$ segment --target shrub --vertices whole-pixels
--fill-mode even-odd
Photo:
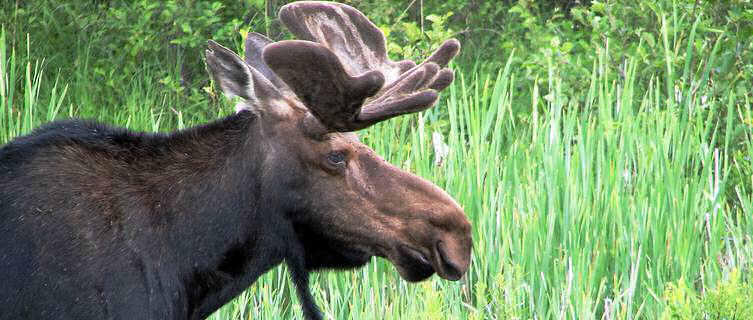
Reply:
[[[677,283],[670,283],[665,291],[664,296],[667,306],[660,319],[677,319],[681,320],[690,319],[718,320],[753,319],[753,285],[750,278],[753,272],[749,272],[748,279],[744,279],[742,275],[736,268],[728,273],[727,277],[713,288],[700,295],[686,285],[684,280],[680,279]]]

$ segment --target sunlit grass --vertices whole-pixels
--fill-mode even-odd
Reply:
[[[393,163],[432,180],[452,194],[465,209],[473,224],[474,250],[471,269],[461,282],[446,282],[435,277],[421,284],[406,284],[390,264],[378,258],[362,269],[350,272],[325,272],[314,276],[312,286],[315,298],[328,319],[599,319],[630,319],[658,317],[667,305],[663,295],[667,283],[682,281],[699,291],[713,287],[733,269],[750,270],[753,257],[753,197],[737,185],[727,184],[729,173],[747,164],[733,161],[730,153],[731,133],[751,128],[734,126],[752,119],[752,102],[731,92],[727,97],[702,101],[700,89],[682,85],[676,95],[666,81],[678,82],[672,70],[649,85],[649,90],[635,93],[634,84],[638,62],[627,61],[624,78],[609,81],[604,54],[593,70],[588,93],[561,92],[555,65],[548,79],[543,79],[527,93],[534,97],[528,106],[512,106],[518,75],[509,65],[495,74],[461,73],[437,107],[426,112],[381,123],[361,133],[362,140]],[[201,115],[185,115],[173,99],[139,77],[130,84],[134,89],[114,111],[86,103],[85,91],[70,92],[62,80],[49,92],[39,93],[39,83],[45,64],[15,53],[21,48],[6,48],[4,34],[0,40],[0,141],[4,142],[52,119],[79,116],[146,131],[169,130],[208,121]],[[265,275],[238,298],[213,315],[212,319],[285,319],[302,315],[284,267],[277,267]],[[437,166],[432,136],[441,136],[450,154]],[[749,130],[742,135],[748,159],[753,155],[753,139]],[[218,116],[231,111],[229,103],[223,110],[207,112]],[[679,81],[697,81],[685,70]],[[517,115],[513,110],[530,109],[528,116]],[[97,83],[76,83],[78,89]]]

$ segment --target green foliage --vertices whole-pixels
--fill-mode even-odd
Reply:
[[[667,306],[661,316],[661,320],[688,320],[701,318],[701,306],[695,291],[687,286],[685,280],[681,278],[677,283],[669,283],[666,288],[663,297],[667,304]]]
[[[530,93],[535,84],[545,88],[550,84],[537,82],[548,77],[549,65],[557,65],[555,77],[563,79],[563,91],[577,98],[587,89],[587,80],[601,51],[608,51],[611,81],[624,76],[624,59],[633,58],[641,64],[636,83],[637,92],[645,91],[652,77],[671,78],[664,93],[668,97],[674,96],[673,89],[693,86],[696,97],[721,96],[734,89],[738,97],[746,97],[747,79],[753,78],[753,42],[746,40],[753,31],[753,5],[750,0],[718,1],[671,0],[653,1],[637,1],[627,0],[576,2],[450,0],[438,2],[403,0],[376,1],[347,0],[343,2],[357,6],[388,34],[390,54],[397,59],[422,57],[447,37],[459,37],[465,47],[456,62],[463,68],[470,68],[479,61],[493,73],[514,50],[513,67],[524,71],[522,81],[517,81],[518,105],[531,100]],[[8,23],[10,43],[22,44],[28,32],[34,42],[30,47],[35,56],[48,55],[46,61],[62,71],[65,78],[94,77],[93,82],[102,83],[93,98],[123,95],[121,85],[146,66],[154,84],[186,97],[189,105],[198,103],[208,80],[201,59],[205,39],[213,39],[237,49],[241,47],[241,34],[249,30],[270,34],[271,38],[281,39],[279,23],[274,20],[275,10],[291,0],[217,1],[173,0],[158,2],[143,0],[132,2],[117,1],[60,3],[50,0],[23,2],[18,0],[3,2],[0,18]],[[701,54],[717,46],[716,61],[709,61]],[[529,116],[530,109],[515,108],[514,113],[523,120]],[[707,77],[696,83],[689,83],[690,75],[706,73]],[[717,83],[713,92],[704,92],[710,81]],[[98,101],[103,105],[117,105],[123,101]]]
[[[702,302],[704,312],[708,317],[708,319],[753,319],[753,283],[750,278],[744,282],[739,271],[735,269],[728,275],[728,279],[724,280],[715,288],[706,293]],[[753,275],[753,271],[749,275]]]
[[[209,84],[203,61],[203,50],[207,39],[213,39],[237,50],[242,46],[241,29],[263,29],[264,9],[258,3],[239,1],[204,1],[188,0],[148,1],[76,1],[63,3],[51,0],[27,1],[3,1],[0,20],[6,23],[8,43],[18,48],[27,47],[29,56],[44,57],[46,62],[64,79],[72,84],[72,99],[79,100],[83,96],[106,109],[115,109],[122,105],[133,80],[139,77],[144,87],[156,87],[182,99],[181,104],[191,106],[199,104],[205,99],[202,88]],[[80,83],[96,83],[96,86],[82,87]],[[43,83],[52,83],[54,79],[45,76]],[[27,37],[32,40],[26,47]]]
[[[670,283],[665,290],[664,297],[668,305],[662,314],[660,319],[695,320],[714,320],[753,319],[753,283],[750,278],[753,274],[753,270],[747,274],[748,279],[744,280],[742,275],[736,268],[727,273],[727,278],[723,280],[714,288],[701,295],[686,286],[684,279],[680,279],[677,283]]]
[[[430,54],[432,49],[436,49],[443,41],[452,38],[453,34],[452,29],[447,27],[447,20],[452,15],[451,11],[442,16],[432,14],[427,16],[426,20],[431,23],[429,28],[424,29],[415,22],[399,22],[395,24],[388,23],[380,27],[389,41],[387,45],[389,54],[395,59],[408,59],[416,61]]]
[[[168,47],[168,65],[174,65],[180,62],[181,68],[193,68],[197,72],[180,70],[184,78],[199,72],[204,73],[203,68],[196,68],[202,63],[198,58],[207,39],[214,39],[239,47],[240,39],[238,32],[241,25],[240,17],[242,13],[236,11],[226,12],[224,4],[218,2],[196,1],[174,1],[157,2],[145,0],[140,0],[126,6],[108,7],[102,21],[104,28],[98,28],[93,38],[106,38],[110,41],[97,44],[101,50],[114,53],[121,60],[128,62],[121,70],[128,75],[140,67],[137,63],[148,57],[158,57]],[[95,72],[104,73],[102,69],[111,65],[95,66]],[[108,34],[118,34],[118,37],[107,38]],[[185,63],[180,59],[193,58]],[[184,58],[184,52],[191,54]]]

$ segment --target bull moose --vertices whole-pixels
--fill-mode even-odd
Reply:
[[[134,132],[83,120],[66,120],[49,123],[0,148],[0,319],[203,319],[251,285],[261,275],[283,261],[287,264],[306,319],[322,318],[307,284],[309,272],[324,269],[349,269],[363,266],[374,256],[388,259],[406,281],[422,281],[435,273],[447,280],[457,280],[468,270],[471,251],[471,227],[462,209],[446,192],[430,182],[387,163],[361,142],[353,132],[396,116],[420,111],[432,106],[455,76],[446,66],[460,49],[457,40],[446,40],[427,60],[418,65],[410,61],[393,62],[387,58],[384,35],[362,13],[344,4],[305,1],[282,7],[278,17],[299,40],[274,41],[252,32],[245,41],[245,58],[210,40],[205,59],[214,81],[227,96],[239,96],[236,113],[208,124],[166,134]]]

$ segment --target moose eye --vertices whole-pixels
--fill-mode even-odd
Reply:
[[[341,166],[345,165],[346,157],[345,153],[340,151],[335,151],[337,152],[332,152],[327,155],[327,159],[330,164],[336,166]]]

